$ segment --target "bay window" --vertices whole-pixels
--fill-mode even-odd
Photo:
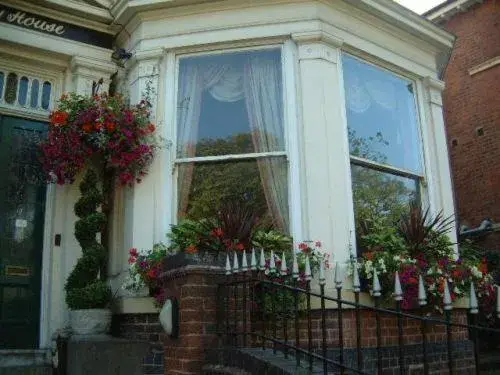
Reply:
[[[423,179],[422,147],[416,106],[415,89],[413,82],[386,70],[374,66],[344,53],[342,58],[349,145],[350,151],[351,171],[355,224],[357,237],[364,234],[364,230],[375,222],[390,225],[399,219],[411,203],[419,203],[421,199],[420,185]]]
[[[187,218],[196,219],[213,217],[228,202],[250,208],[258,218],[261,225],[289,232],[287,155],[285,142],[281,50],[274,48],[258,50],[180,57],[177,94],[177,142],[175,163],[177,176],[177,219]]]

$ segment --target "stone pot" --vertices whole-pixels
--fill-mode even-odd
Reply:
[[[110,309],[83,309],[81,310],[70,310],[70,322],[72,330],[75,334],[82,335],[86,335],[105,334],[109,332],[112,314]]]
[[[168,271],[174,269],[190,265],[213,266],[224,268],[226,261],[226,252],[218,252],[200,251],[200,253],[194,254],[190,254],[183,252],[177,253],[173,255],[166,257],[164,261],[164,271]],[[241,261],[241,253],[239,257]]]

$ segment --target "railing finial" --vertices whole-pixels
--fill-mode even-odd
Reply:
[[[426,292],[422,275],[419,275],[419,279],[418,296],[418,302],[420,306],[424,306],[428,303],[427,302]]]
[[[239,272],[239,268],[238,257],[236,252],[234,252],[233,267],[233,273],[235,273],[235,274]]]
[[[294,279],[298,279],[299,275],[299,269],[298,264],[297,255],[294,250],[293,260],[292,273],[292,275]]]
[[[282,253],[281,269],[280,272],[282,276],[287,275],[288,271],[287,265],[286,263],[285,252]]]
[[[260,259],[259,270],[264,272],[266,263],[265,258],[264,250],[262,247],[261,250],[260,255]]]
[[[444,310],[452,310],[452,301],[448,283],[448,281],[446,278],[444,281],[443,279],[444,287],[444,293],[443,298]]]
[[[248,271],[248,267],[246,251],[244,248],[242,256],[242,271],[244,272]]]
[[[339,261],[336,262],[335,273],[335,282],[337,290],[342,288],[343,280],[343,276],[341,266]]]
[[[478,302],[474,286],[474,284],[471,280],[470,287],[470,293],[469,304],[470,314],[478,314],[479,310],[478,309]]]
[[[373,280],[372,293],[374,297],[380,297],[382,289],[381,286],[378,276],[376,268],[374,268],[373,271]]]
[[[361,290],[360,278],[359,277],[358,264],[356,260],[354,260],[353,265],[353,291],[356,293],[360,292]]]
[[[396,270],[395,277],[394,296],[395,301],[402,301],[403,299],[403,293],[399,276],[399,272],[397,271]]]
[[[309,259],[309,255],[306,256],[305,265],[305,279],[306,281],[310,281],[312,278],[310,263]]]
[[[256,271],[257,269],[257,262],[256,257],[255,248],[252,248],[251,257],[251,263],[250,268],[251,266],[251,271]]]
[[[231,273],[231,266],[229,254],[228,252],[226,255],[226,261],[225,272],[226,270],[225,274],[227,275],[230,275]]]
[[[275,262],[274,253],[271,249],[270,267],[270,270],[273,271],[274,271],[276,267]]]
[[[325,267],[324,260],[322,260],[320,261],[319,276],[319,283],[320,285],[324,285],[326,284],[325,271]]]

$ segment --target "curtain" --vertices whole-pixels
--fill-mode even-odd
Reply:
[[[260,56],[251,56],[244,67],[243,83],[247,110],[252,133],[252,141],[256,152],[284,151],[284,141],[281,76],[278,61]],[[287,171],[286,162],[280,157],[270,157],[257,160],[259,171],[267,204],[276,227],[288,233],[289,227],[287,183]]]
[[[181,66],[179,81],[177,112],[177,127],[178,131],[177,140],[177,158],[187,158],[194,157],[196,153],[196,145],[198,133],[198,127],[202,102],[202,94],[205,89],[210,88],[216,84],[230,67],[227,65],[212,64],[204,67],[196,62],[185,61]],[[194,163],[186,163],[178,169],[178,186],[183,186],[178,191],[178,209],[181,217],[185,215],[187,208],[194,167]]]

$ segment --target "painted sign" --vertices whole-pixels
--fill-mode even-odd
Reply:
[[[0,4],[0,22],[9,24],[63,38],[110,49],[112,48],[113,36],[109,34],[71,24],[63,21],[42,16],[5,6]]]

